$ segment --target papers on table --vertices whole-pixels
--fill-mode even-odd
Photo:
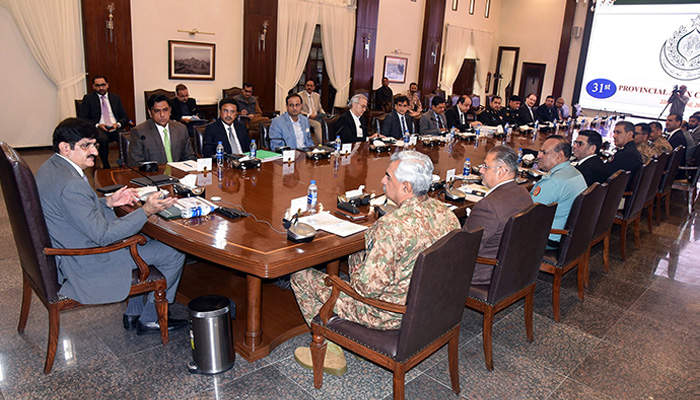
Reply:
[[[461,185],[458,189],[466,194],[465,200],[475,202],[479,201],[488,193],[489,189],[484,186],[476,184],[469,184],[467,185]]]
[[[195,161],[184,161],[182,162],[169,162],[168,165],[176,168],[183,171],[188,172],[197,171],[197,162]]]
[[[327,212],[323,212],[299,218],[299,222],[309,224],[317,230],[322,230],[341,237],[346,237],[359,232],[366,230],[367,227],[343,220],[336,217]]]

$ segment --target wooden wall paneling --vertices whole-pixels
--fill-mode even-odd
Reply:
[[[421,47],[421,55],[419,61],[419,87],[423,95],[431,93],[437,88],[439,81],[439,69],[442,51],[441,45],[444,26],[444,21],[446,1],[432,1],[428,0],[425,9],[423,31]]]
[[[577,4],[576,0],[567,0],[566,5],[559,47],[552,94],[556,98],[560,97],[562,93],[570,46],[571,38],[571,31],[574,20],[575,9]],[[573,104],[571,99],[566,100],[569,104]]]
[[[356,21],[356,33],[353,56],[353,61],[351,77],[352,78],[351,97],[357,89],[373,89],[374,69],[376,43],[379,0],[357,0]],[[365,43],[368,37],[370,41],[368,55],[365,49]]]
[[[88,93],[92,91],[92,78],[96,75],[103,75],[107,77],[110,87],[109,91],[119,95],[129,117],[135,121],[135,104],[133,70],[133,59],[130,4],[130,0],[81,0],[85,64],[87,73],[86,80]],[[107,7],[109,3],[114,3],[112,41],[110,41],[109,30],[106,28],[109,14]]]
[[[277,0],[245,0],[244,7],[244,29],[243,82],[251,82],[254,86],[254,95],[258,97],[260,104],[264,111],[275,111],[276,50],[277,46],[277,24],[278,4]],[[267,28],[265,50],[263,50],[259,40],[260,35],[263,31],[263,23],[267,21]],[[226,88],[238,83],[222,83]]]

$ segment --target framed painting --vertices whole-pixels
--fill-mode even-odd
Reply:
[[[213,80],[215,79],[215,44],[209,43],[179,41],[169,40],[169,79]]]
[[[391,56],[385,56],[384,65],[383,76],[388,78],[389,82],[398,83],[406,83],[406,73],[408,58]]]

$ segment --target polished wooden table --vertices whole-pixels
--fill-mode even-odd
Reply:
[[[185,303],[201,295],[218,294],[233,298],[238,306],[238,317],[234,323],[235,350],[249,362],[267,356],[274,347],[295,336],[308,331],[291,290],[282,290],[273,284],[275,278],[313,266],[328,264],[328,273],[337,273],[339,260],[354,252],[364,249],[364,234],[360,233],[343,238],[320,231],[311,243],[299,244],[287,240],[282,218],[292,199],[305,196],[310,180],[315,179],[319,187],[318,201],[326,210],[335,211],[336,196],[365,184],[367,192],[379,194],[383,192],[381,180],[390,161],[391,153],[401,150],[393,146],[391,152],[375,153],[363,142],[349,155],[316,161],[307,159],[304,153],[298,151],[295,163],[285,165],[280,161],[265,162],[257,169],[242,171],[226,166],[221,177],[216,172],[198,173],[198,185],[206,188],[205,197],[220,196],[224,205],[240,207],[255,216],[231,220],[216,214],[190,219],[165,220],[157,216],[150,217],[142,232],[177,249],[207,261],[186,266],[178,292],[178,301]],[[434,173],[444,178],[447,170],[454,168],[460,175],[465,157],[470,157],[473,166],[482,163],[488,149],[502,143],[502,139],[483,139],[477,142],[457,140],[447,144],[426,147],[419,143],[416,149],[428,155],[435,165]],[[97,187],[128,182],[138,175],[130,169],[97,170],[95,181]],[[531,135],[514,135],[507,144],[515,148],[538,149],[545,134],[533,140]],[[169,174],[180,179],[188,173],[161,165],[157,174]],[[371,215],[363,224],[370,225],[376,220]]]

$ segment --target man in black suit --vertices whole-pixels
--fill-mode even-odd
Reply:
[[[625,121],[621,121],[616,123],[613,133],[613,137],[615,145],[618,149],[611,159],[605,165],[606,171],[609,177],[619,170],[630,171],[630,178],[628,181],[626,190],[630,191],[636,173],[642,165],[642,158],[637,149],[634,139],[635,127],[631,122]]]
[[[550,95],[546,97],[545,102],[538,107],[536,111],[536,119],[541,122],[553,122],[557,120],[558,113],[555,104],[555,100],[554,96]]]
[[[583,176],[588,186],[594,183],[604,183],[608,177],[603,161],[597,154],[602,146],[602,138],[600,134],[593,130],[584,130],[579,132],[578,137],[574,141],[572,150],[576,160],[575,166]]]
[[[382,135],[395,138],[396,139],[401,139],[406,131],[410,134],[415,133],[414,122],[412,117],[407,112],[409,108],[408,101],[408,97],[404,95],[399,95],[394,98],[394,110],[385,117],[381,131]]]
[[[349,143],[360,142],[377,137],[382,136],[376,133],[374,135],[368,136],[367,122],[363,115],[367,108],[368,102],[367,97],[361,94],[355,94],[350,100],[350,109],[339,117],[335,125],[335,134],[340,137],[342,143]]]
[[[382,82],[382,86],[375,90],[375,101],[377,110],[381,110],[386,112],[390,112],[392,106],[393,92],[389,86],[389,80],[387,77],[383,77]]]
[[[519,112],[518,124],[522,125],[535,122],[536,117],[535,113],[536,109],[537,96],[533,93],[531,93],[526,96],[524,104],[520,107]]]
[[[445,115],[448,127],[455,127],[458,131],[463,132],[469,129],[472,125],[474,126],[481,125],[481,123],[476,121],[470,123],[467,113],[472,105],[470,97],[466,95],[461,95],[457,104],[445,111]]]
[[[109,142],[119,140],[119,131],[129,124],[129,119],[119,96],[112,93],[108,93],[109,84],[104,76],[100,75],[96,75],[93,79],[92,87],[95,92],[84,95],[80,108],[79,117],[87,120],[94,124],[98,129],[97,142],[100,146],[98,152],[104,168],[110,168],[108,158]]]
[[[681,165],[684,165],[692,157],[695,147],[693,139],[692,141],[692,136],[688,135],[682,128],[682,117],[677,114],[671,114],[667,117],[666,124],[666,130],[668,133],[668,141],[674,149],[681,145],[686,147],[686,156]]]
[[[214,123],[208,125],[205,130],[204,135],[202,154],[205,157],[213,157],[216,153],[216,148],[219,142],[223,144],[225,154],[241,154],[250,151],[250,140],[247,129],[243,123],[237,120],[237,102],[232,98],[224,98],[219,102],[220,116]]]

